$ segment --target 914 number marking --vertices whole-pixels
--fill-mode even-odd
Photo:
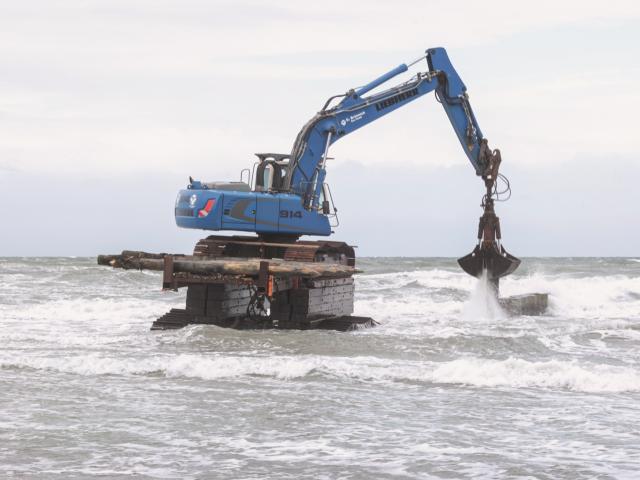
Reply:
[[[286,210],[280,210],[279,213],[280,218],[302,218],[302,212],[300,211]]]

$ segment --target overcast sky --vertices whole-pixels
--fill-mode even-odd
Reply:
[[[411,61],[430,47],[443,46],[466,84],[479,124],[492,147],[502,149],[502,172],[512,180],[513,198],[499,207],[505,245],[514,255],[640,255],[640,148],[637,141],[640,127],[640,3],[633,1],[394,1],[158,1],[0,1],[0,211],[3,220],[0,255],[92,255],[130,249],[187,252],[206,232],[177,229],[173,219],[173,200],[190,175],[205,180],[235,180],[259,151],[289,152],[298,131],[329,96],[363,84],[403,62]],[[328,175],[342,222],[333,238],[359,245],[359,255],[459,256],[469,252],[474,244],[482,184],[473,172],[440,105],[429,95],[334,144]]]

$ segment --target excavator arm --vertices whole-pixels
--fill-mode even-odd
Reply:
[[[443,47],[426,50],[426,54],[410,64],[414,64],[426,58],[429,70],[418,74],[408,81],[397,86],[369,96],[364,95],[398,75],[408,70],[409,66],[402,64],[360,88],[329,99],[322,110],[311,119],[299,133],[295,141],[284,187],[304,197],[306,208],[315,208],[326,173],[326,159],[330,145],[349,134],[425,95],[434,91],[437,99],[443,106],[465,153],[469,159],[477,174],[491,181],[495,180],[499,163],[499,152],[492,151],[482,133],[469,102],[466,87],[452,65]],[[330,102],[341,96],[342,101],[329,109]]]
[[[326,163],[329,147],[341,138],[433,91],[437,99],[442,105],[464,151],[476,172],[485,182],[486,192],[481,203],[484,211],[479,223],[478,244],[473,252],[458,261],[463,270],[471,275],[480,277],[485,271],[496,288],[500,277],[510,274],[518,267],[520,260],[507,253],[501,243],[499,218],[495,215],[493,195],[501,161],[500,151],[491,149],[483,135],[470,105],[466,87],[450,61],[444,48],[432,48],[410,65],[402,64],[362,87],[350,90],[343,95],[331,97],[320,112],[305,125],[296,138],[283,188],[303,197],[303,206],[309,210],[317,209],[322,188],[326,174]],[[421,72],[408,81],[397,86],[369,96],[364,95],[396,76],[407,71],[409,67],[426,58],[429,70]],[[328,108],[335,98],[343,98],[336,106]]]

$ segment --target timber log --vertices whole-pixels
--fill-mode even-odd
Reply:
[[[260,271],[260,258],[244,258],[209,259],[201,256],[193,256],[173,255],[173,271],[203,275],[219,274],[228,275],[257,276]],[[361,272],[353,267],[338,264],[289,261],[277,259],[270,259],[268,273],[282,277],[298,276],[305,278],[315,278],[325,276],[347,276]],[[116,268],[163,271],[165,254],[150,254],[145,252],[129,251],[124,251],[119,255],[98,255],[98,264]]]

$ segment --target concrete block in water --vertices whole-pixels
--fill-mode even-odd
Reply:
[[[546,313],[548,306],[548,294],[544,293],[533,293],[529,294],[523,294],[499,299],[500,306],[510,315],[521,315],[536,316],[543,315]]]

